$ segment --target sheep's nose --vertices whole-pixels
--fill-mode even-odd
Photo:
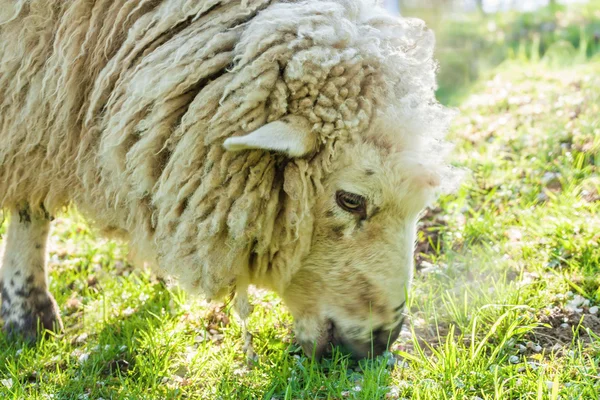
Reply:
[[[391,330],[381,329],[377,329],[373,331],[370,340],[365,343],[359,343],[352,341],[344,341],[351,353],[354,359],[359,359],[379,356],[389,349],[392,343],[396,341],[399,336],[402,327],[401,323]]]
[[[396,341],[399,336],[402,327],[402,323],[400,323],[390,331],[382,328],[373,330],[370,338],[368,341],[364,342],[346,339],[340,335],[334,335],[331,345],[338,347],[339,351],[345,354],[350,354],[354,359],[359,360],[365,358],[371,358],[381,355],[390,348],[391,344]]]
[[[402,322],[392,329],[388,330],[382,328],[373,330],[370,339],[364,342],[352,339],[345,338],[342,333],[337,328],[333,322],[329,321],[327,335],[323,337],[316,343],[306,343],[302,344],[303,351],[309,357],[313,356],[317,359],[331,356],[334,347],[342,354],[346,354],[351,355],[353,359],[357,360],[379,356],[389,349],[390,345],[398,338],[402,327]]]

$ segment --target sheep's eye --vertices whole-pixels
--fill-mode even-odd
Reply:
[[[339,206],[346,211],[349,212],[360,215],[362,219],[366,217],[366,200],[363,196],[353,193],[340,190],[336,192],[336,201]]]

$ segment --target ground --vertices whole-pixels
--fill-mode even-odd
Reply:
[[[456,164],[469,171],[458,193],[443,197],[423,218],[417,248],[418,272],[410,298],[408,324],[392,350],[395,358],[385,357],[355,365],[339,355],[319,365],[304,357],[293,343],[292,321],[277,296],[257,290],[253,295],[256,309],[249,322],[259,360],[248,366],[243,355],[240,327],[228,305],[212,307],[179,291],[177,287],[127,263],[124,245],[100,239],[73,210],[53,222],[50,249],[50,285],[61,309],[66,330],[63,335],[44,339],[33,346],[10,342],[0,333],[0,398],[62,399],[251,398],[280,399],[322,398],[493,399],[600,398],[600,273],[600,177],[600,62],[590,62],[562,69],[541,63],[505,62],[465,96],[451,133]]]

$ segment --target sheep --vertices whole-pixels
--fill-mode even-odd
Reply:
[[[0,0],[0,206],[10,217],[1,274],[3,330],[34,340],[38,323],[44,329],[62,330],[59,308],[48,290],[45,247],[51,217],[72,205],[105,235],[127,241],[134,261],[151,265],[162,274],[177,277],[186,290],[214,300],[235,294],[238,313],[244,319],[251,311],[246,289],[253,284],[279,293],[295,320],[295,337],[308,355],[322,356],[334,345],[344,345],[357,358],[381,354],[398,335],[403,319],[406,295],[412,277],[415,230],[420,211],[432,200],[454,173],[445,162],[448,146],[443,137],[453,113],[435,100],[434,34],[419,20],[391,17],[369,0],[97,0]]]

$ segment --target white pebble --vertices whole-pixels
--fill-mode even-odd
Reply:
[[[565,329],[570,327],[571,326],[567,323],[564,323],[560,325],[560,327]]]
[[[518,356],[512,355],[514,356],[509,357],[509,361],[511,364],[515,364],[519,363],[520,360]]]
[[[599,309],[598,306],[592,306],[594,307],[590,307],[589,312],[591,314],[597,314]]]
[[[555,384],[551,381],[546,381],[546,385],[549,390],[551,390],[553,388],[553,384]]]
[[[536,345],[533,347],[533,351],[537,353],[541,352],[542,350],[542,346],[538,345]]]
[[[0,380],[0,383],[8,389],[11,389],[13,385],[13,382],[12,378],[7,378],[9,379],[4,379]]]
[[[78,358],[78,362],[81,364],[85,363],[89,358],[90,353],[82,353]]]

